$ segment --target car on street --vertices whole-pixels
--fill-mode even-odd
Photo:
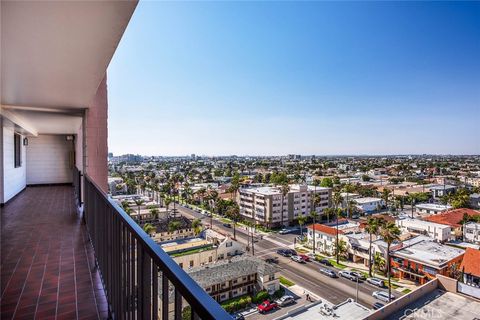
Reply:
[[[357,277],[353,272],[349,271],[340,271],[339,274],[342,277],[348,279],[352,281],[357,281],[358,278]]]
[[[272,265],[272,263],[277,264],[278,262],[278,258],[276,257],[272,258],[268,258],[265,260],[267,263],[271,263]]]
[[[227,228],[231,228],[233,226],[229,223],[223,223],[223,226]]]
[[[234,314],[229,314],[231,315],[233,320],[243,320],[245,319],[243,315],[238,313],[232,313]]]
[[[360,272],[353,271],[352,274],[358,278],[358,280],[363,281],[367,280],[366,279],[366,277]]]
[[[320,259],[318,262],[324,265],[328,266],[332,266],[331,262],[327,259]]]
[[[278,307],[277,303],[268,301],[269,300],[265,300],[265,301],[257,306],[257,308],[258,312],[262,314],[268,312],[272,310],[276,310]]]
[[[308,255],[302,254],[297,255],[306,262],[310,262],[310,260],[311,262],[310,257],[306,256]]]
[[[278,233],[283,235],[286,234],[290,233],[291,230],[286,228],[282,228],[284,229],[281,229]]]
[[[295,303],[295,298],[294,300],[293,296],[287,295],[285,295],[283,296],[274,302],[279,306],[282,307],[287,306],[291,304]]]
[[[332,278],[337,278],[337,273],[336,275],[335,271],[325,268],[320,268],[320,273],[321,273],[328,276]]]
[[[389,296],[388,292],[382,291],[374,291],[372,294],[373,297],[377,299],[388,303],[389,302]],[[394,300],[396,298],[392,295],[390,295],[390,300]]]
[[[372,306],[373,311],[374,310],[377,310],[383,307],[385,305],[379,302],[375,302]]]
[[[279,249],[278,251],[277,249],[277,254],[281,255],[285,257],[290,257],[291,255],[291,254],[288,250],[284,249]]]
[[[296,255],[292,255],[291,258],[294,261],[298,263],[305,263],[305,260],[300,257],[301,256]]]
[[[366,281],[371,284],[377,286],[381,288],[385,287],[385,283],[384,280],[378,278],[372,277],[373,278],[368,278]]]

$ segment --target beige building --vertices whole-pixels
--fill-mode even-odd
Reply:
[[[264,225],[271,226],[288,225],[294,220],[301,216],[308,216],[313,209],[320,214],[330,206],[331,198],[331,189],[327,188],[302,185],[290,185],[290,190],[284,198],[279,187],[264,187],[241,189],[238,194],[237,198],[240,208],[240,214],[248,220]],[[320,197],[320,202],[316,208],[312,208],[312,198],[315,193]],[[282,197],[283,199],[283,213],[282,210]]]

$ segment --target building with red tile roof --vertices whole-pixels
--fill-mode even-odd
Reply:
[[[463,233],[461,221],[462,221],[465,215],[472,216],[480,215],[480,211],[466,208],[460,208],[458,209],[449,210],[439,214],[429,216],[423,219],[430,222],[448,225],[452,228],[452,235],[456,238],[461,238]]]
[[[337,230],[336,228],[321,224],[312,224],[307,227],[308,232],[307,237],[308,243],[313,247],[313,239],[315,233],[315,247],[317,251],[325,253],[331,255],[335,252],[335,247]],[[343,238],[344,231],[338,230],[339,237],[342,236]]]
[[[467,248],[460,266],[460,270],[463,274],[464,283],[477,287],[480,287],[480,250],[472,248]]]

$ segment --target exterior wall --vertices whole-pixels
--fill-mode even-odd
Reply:
[[[467,241],[473,243],[480,244],[480,223],[469,223],[464,225],[464,241]]]
[[[29,143],[26,148],[27,162],[27,184],[69,183],[73,182],[72,181],[73,155],[73,142],[66,140],[64,135],[40,135],[36,137],[29,137]]]
[[[191,267],[196,267],[210,263],[215,262],[217,258],[216,250],[207,250],[195,253],[186,255],[172,257],[175,262],[180,265],[183,269],[187,270]]]
[[[23,146],[23,139],[25,136],[21,135],[21,166],[17,168],[14,167],[14,125],[11,123],[7,123],[3,121],[2,131],[3,137],[3,175],[4,179],[3,190],[3,203],[5,203],[21,191],[26,187],[26,153],[25,146]]]
[[[426,234],[430,237],[440,242],[445,242],[451,238],[451,227],[444,225],[440,225],[433,223],[429,223],[422,221],[415,220],[409,219],[405,219],[403,220],[395,220],[398,227],[404,231],[413,233],[418,234]]]
[[[108,102],[106,76],[105,76],[98,88],[95,96],[90,107],[86,110],[85,129],[85,148],[84,161],[86,172],[105,193],[109,192],[108,191],[107,181],[108,177],[108,163],[107,159],[108,155],[108,147],[107,143],[108,133],[108,126],[107,122],[108,118]]]
[[[4,166],[3,164],[4,160],[4,153],[3,128],[3,119],[4,118],[0,117],[0,204],[4,204],[4,171]]]

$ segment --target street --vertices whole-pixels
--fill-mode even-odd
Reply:
[[[292,234],[279,235],[277,234],[270,234],[261,239],[258,235],[255,244],[255,256],[265,259],[275,257],[278,259],[278,265],[281,275],[314,294],[335,304],[341,303],[349,298],[355,299],[357,294],[356,283],[341,277],[337,278],[331,278],[318,272],[320,267],[331,269],[337,271],[339,270],[332,267],[326,267],[318,262],[313,261],[302,264],[293,261],[289,258],[276,254],[276,250],[283,248],[293,248],[294,238],[298,235]],[[358,283],[358,302],[365,306],[370,308],[377,300],[371,296],[373,292],[381,289],[365,282]],[[204,225],[210,225],[210,218],[190,209],[178,205],[177,209],[181,214],[195,218],[201,219]],[[233,228],[225,227],[222,222],[214,219],[213,224],[214,229],[222,233],[233,237]],[[247,244],[247,235],[246,230],[242,227],[237,227],[236,232],[237,241],[245,245]],[[392,292],[396,296],[400,295],[396,292]]]

